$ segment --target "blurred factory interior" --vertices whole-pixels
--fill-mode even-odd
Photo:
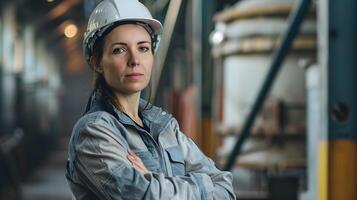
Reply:
[[[179,122],[182,130],[196,142],[206,154],[213,158],[221,169],[230,170],[234,176],[234,185],[238,199],[307,200],[357,200],[357,192],[357,75],[357,1],[352,0],[191,0],[141,0],[164,25],[164,33],[156,59],[153,81],[153,95],[152,102],[172,112]],[[81,115],[93,85],[93,75],[83,58],[81,45],[89,14],[100,0],[0,0],[0,199],[12,200],[71,199],[71,194],[64,176],[68,140],[74,123]]]

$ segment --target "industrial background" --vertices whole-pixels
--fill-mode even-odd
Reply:
[[[142,1],[164,25],[164,34],[156,58],[153,79],[153,95],[152,102],[172,112],[179,122],[183,131],[195,141],[207,155],[214,159],[219,168],[232,171],[234,178],[234,186],[238,199],[249,200],[357,200],[357,0],[351,0],[147,0]],[[82,113],[93,84],[93,75],[83,58],[81,43],[89,15],[100,0],[0,0],[0,200],[71,200],[71,194],[64,176],[68,140],[73,125]]]

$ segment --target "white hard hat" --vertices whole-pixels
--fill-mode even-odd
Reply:
[[[154,51],[156,51],[159,43],[162,30],[162,24],[158,20],[154,19],[146,7],[141,3],[137,0],[104,0],[100,2],[90,15],[86,31],[84,35],[84,39],[83,43],[84,47],[84,52],[86,60],[89,61],[90,57],[92,54],[93,47],[97,39],[101,37],[105,30],[118,24],[129,22],[137,23],[144,26],[148,31],[151,35],[153,44]]]

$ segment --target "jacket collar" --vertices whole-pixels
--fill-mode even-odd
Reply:
[[[158,107],[154,106],[150,102],[147,106],[147,101],[140,99],[139,106],[139,110],[143,110],[140,113],[143,119],[145,124],[150,128],[151,132],[160,133],[168,124],[172,117],[172,115]],[[123,124],[134,125],[133,121],[125,114],[117,109],[114,105],[109,102],[103,97],[99,91],[93,91],[90,97],[89,97],[88,101],[84,115],[98,111],[103,111],[107,112],[112,115]],[[145,110],[145,105],[147,107]]]

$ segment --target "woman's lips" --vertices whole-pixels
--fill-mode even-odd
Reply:
[[[132,80],[136,80],[140,79],[143,75],[144,74],[138,73],[131,73],[124,76],[127,77],[125,78]]]

